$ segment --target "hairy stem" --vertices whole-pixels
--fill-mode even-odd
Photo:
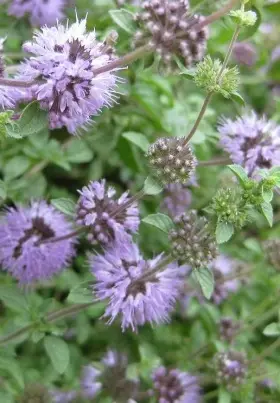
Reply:
[[[0,85],[3,86],[14,87],[23,88],[27,88],[37,83],[33,81],[23,81],[14,79],[2,78],[0,76]]]
[[[48,238],[43,241],[39,243],[42,244],[54,243],[69,239],[74,237],[78,235],[79,235],[87,230],[87,228],[83,227],[81,227],[76,230],[62,236],[58,237]]]
[[[203,21],[198,24],[197,23],[196,29],[199,30],[205,26],[209,25],[210,24],[219,19],[225,15],[235,7],[240,1],[241,0],[230,0],[226,5],[219,10],[206,17]]]
[[[126,208],[130,206],[135,202],[139,200],[143,197],[144,197],[145,193],[143,189],[142,189],[133,196],[128,199],[125,203],[119,206],[116,210],[112,212],[111,217],[112,218],[116,217],[119,214],[123,212]]]
[[[48,314],[44,317],[43,316],[42,321],[46,323],[50,323],[60,319],[62,319],[75,314],[95,304],[96,303],[94,300],[93,302],[81,304],[76,304],[69,307],[63,308],[55,311]],[[31,331],[33,329],[39,324],[36,321],[20,329],[1,338],[0,339],[0,345],[5,344],[14,340],[20,336]]]
[[[198,161],[198,166],[209,166],[226,165],[231,164],[232,162],[229,157],[219,157],[221,158],[216,158],[211,160],[203,161]]]
[[[93,70],[93,74],[96,75],[100,74],[117,69],[118,68],[123,67],[129,64],[142,57],[147,53],[151,52],[152,48],[150,45],[145,45],[143,46],[138,48],[124,56],[111,62],[106,65],[99,68]]]

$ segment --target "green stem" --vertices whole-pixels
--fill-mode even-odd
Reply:
[[[149,45],[145,45],[138,48],[124,56],[106,65],[99,68],[93,70],[93,74],[96,75],[100,74],[117,69],[118,68],[126,66],[129,64],[142,57],[147,53],[149,53],[152,49],[153,48]]]
[[[60,319],[67,318],[65,317],[71,316],[95,304],[97,302],[93,302],[81,304],[76,304],[69,307],[63,308],[50,313],[44,317],[43,316],[42,321],[46,323],[50,323]],[[0,339],[0,345],[5,344],[14,340],[20,336],[26,333],[27,333],[33,329],[38,325],[38,322],[34,322],[20,329],[1,338]]]
[[[210,166],[227,165],[232,163],[232,162],[229,157],[219,157],[221,158],[216,158],[211,160],[205,161],[198,161],[198,166]]]
[[[217,81],[220,83],[222,78],[222,74],[227,66],[228,63],[233,50],[234,45],[238,37],[240,31],[240,27],[238,24],[237,26],[232,37],[227,53],[225,58],[221,69],[218,75]]]

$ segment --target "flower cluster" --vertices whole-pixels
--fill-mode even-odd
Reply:
[[[168,214],[174,218],[178,215],[183,213],[187,210],[191,203],[191,198],[192,198],[190,190],[184,186],[180,184],[169,184],[165,189],[165,196],[162,203],[161,208],[169,213]]]
[[[109,318],[109,323],[112,323],[117,316],[121,315],[122,330],[130,327],[135,331],[139,325],[143,325],[147,322],[152,323],[161,323],[166,322],[178,296],[182,282],[177,264],[173,263],[165,264],[162,255],[150,260],[144,260],[139,251],[137,246],[126,238],[125,239],[112,245],[105,251],[104,255],[95,255],[91,256],[90,261],[92,272],[96,279],[96,283],[94,287],[95,295],[99,300],[110,299],[104,316]]]
[[[229,391],[233,391],[237,389],[246,381],[247,370],[247,360],[244,354],[240,352],[234,351],[230,351],[225,353],[218,353],[215,358],[215,362],[216,366],[218,382],[225,385]]]
[[[106,391],[109,396],[115,401],[128,401],[136,395],[138,388],[138,380],[127,379],[126,374],[128,362],[126,355],[113,350],[109,350],[102,360],[101,365],[103,369],[97,369],[91,365],[84,367],[81,382],[82,395],[86,398],[93,399],[102,391]]]
[[[91,182],[88,186],[79,191],[80,195],[77,207],[77,224],[87,226],[89,229],[88,240],[94,244],[98,242],[103,244],[107,244],[115,239],[116,235],[120,236],[120,233],[127,232],[135,233],[138,229],[139,223],[139,213],[136,201],[131,203],[126,191],[120,198],[116,199],[114,197],[116,193],[115,189],[107,186],[105,180],[99,181]]]
[[[212,299],[215,304],[219,304],[223,302],[227,298],[229,294],[237,291],[240,285],[240,281],[233,278],[228,280],[227,277],[232,276],[236,273],[237,266],[238,267],[236,262],[228,257],[224,255],[219,255],[214,261],[211,267],[214,275],[215,281],[215,286],[214,291],[212,295]]]
[[[206,49],[206,43],[208,35],[208,31],[206,27],[199,28],[199,23],[203,22],[203,17],[190,13],[188,1],[184,0],[167,0],[163,1],[157,0],[145,0],[142,4],[142,9],[137,15],[136,19],[139,24],[140,28],[135,35],[134,41],[136,45],[149,42],[159,54],[163,62],[168,66],[174,66],[172,56],[177,57],[186,67],[202,59]]]
[[[175,229],[171,230],[169,235],[172,249],[172,253],[174,257],[190,265],[193,269],[207,267],[217,255],[217,248],[215,240],[208,228],[208,220],[204,217],[198,217],[196,211],[191,210],[189,214],[183,214],[178,216],[174,219]]]
[[[186,184],[189,180],[193,173],[196,165],[196,159],[193,154],[191,148],[185,144],[185,137],[178,138],[174,137],[166,137],[164,138],[159,138],[155,143],[151,145],[147,153],[148,161],[154,173],[160,181],[164,184],[177,183]]]
[[[221,340],[223,340],[229,343],[233,343],[232,342],[240,329],[240,323],[234,321],[229,317],[222,317],[219,323],[219,332]]]
[[[230,157],[234,163],[241,165],[245,168],[249,176],[255,174],[258,169],[269,169],[276,165],[280,165],[280,126],[264,117],[260,118],[253,112],[251,112],[234,120],[228,119],[223,119],[218,128],[221,135],[220,145],[230,154]]]
[[[66,221],[63,215],[45,202],[33,202],[30,207],[25,207],[10,208],[0,222],[0,262],[4,270],[9,271],[22,284],[27,284],[32,282],[49,278],[64,269],[67,264],[74,254],[74,248],[75,238],[66,239],[56,242],[52,242],[52,238],[58,238],[72,232],[72,228],[70,223]]]
[[[63,18],[64,16],[63,10],[66,4],[66,0],[27,0],[23,1],[19,0],[12,0],[11,4],[9,8],[9,14],[20,18],[28,14],[31,24],[35,26],[41,26],[46,25],[50,26],[55,24],[59,20]]]
[[[23,44],[23,50],[34,55],[21,64],[17,78],[21,80],[34,82],[32,88],[25,91],[23,99],[36,100],[40,102],[40,106],[49,112],[49,120],[50,128],[54,129],[66,126],[70,133],[76,133],[78,129],[83,127],[91,121],[91,117],[97,114],[103,106],[110,106],[114,100],[114,90],[117,80],[114,72],[110,71],[98,74],[94,74],[94,69],[106,66],[114,59],[113,50],[109,44],[97,42],[95,32],[86,33],[86,18],[66,27],[59,24],[55,27],[45,27],[35,34],[34,41]]]
[[[158,402],[165,403],[181,402],[188,403],[197,403],[201,402],[200,389],[197,377],[194,376],[186,372],[183,372],[177,369],[173,369],[169,370],[164,367],[159,367],[154,371],[152,375],[154,394],[156,397]]]

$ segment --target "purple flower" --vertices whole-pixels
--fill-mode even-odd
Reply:
[[[13,0],[9,8],[9,14],[20,18],[29,13],[29,17],[31,24],[35,26],[52,25],[56,24],[56,22],[64,17],[63,10],[66,1],[62,0]]]
[[[112,71],[95,75],[93,70],[105,66],[113,60],[113,52],[111,46],[97,41],[95,32],[86,33],[86,19],[65,27],[59,23],[56,27],[43,27],[40,32],[35,33],[34,42],[28,42],[23,45],[23,49],[34,55],[21,64],[17,79],[36,82],[30,90],[25,92],[25,99],[29,97],[39,101],[42,108],[49,111],[49,124],[52,129],[66,126],[70,133],[76,133],[78,129],[83,127],[90,122],[93,115],[97,115],[103,106],[111,106],[114,100],[114,89],[116,85],[116,77]]]
[[[75,391],[68,391],[54,390],[50,392],[52,399],[52,403],[70,403],[74,401],[78,396],[78,393]]]
[[[280,164],[280,126],[277,126],[275,122],[268,120],[264,117],[260,118],[253,112],[238,118],[234,121],[230,119],[223,119],[218,129],[221,135],[220,145],[229,153],[232,160],[235,163],[243,166],[251,177],[257,169],[267,168],[267,169]]]
[[[234,44],[233,52],[233,56],[236,62],[239,64],[251,67],[256,63],[257,59],[257,54],[255,46],[252,43],[248,42],[238,42]]]
[[[3,110],[11,108],[15,107],[14,106],[14,98],[11,93],[11,89],[7,87],[1,87],[0,85],[0,111]]]
[[[182,283],[177,264],[173,263],[169,264],[160,271],[156,270],[158,265],[162,263],[162,254],[154,259],[145,261],[140,254],[137,246],[127,239],[123,239],[115,243],[103,255],[91,256],[90,261],[92,272],[96,278],[95,293],[99,300],[110,299],[104,316],[110,318],[108,323],[112,323],[119,314],[121,315],[122,329],[130,327],[135,331],[138,325],[142,325],[147,322],[152,323],[160,323],[168,321],[170,312],[174,305],[179,294]]]
[[[225,385],[229,391],[233,391],[239,388],[246,381],[246,377],[248,368],[248,363],[245,355],[238,351],[227,351],[229,352],[217,353],[215,358],[217,373],[218,382]]]
[[[181,214],[186,212],[191,203],[192,196],[190,191],[184,185],[178,184],[171,184],[166,187],[165,192],[166,195],[162,203],[162,209],[168,212],[170,216],[175,217]]]
[[[138,230],[139,222],[140,224],[138,207],[136,202],[131,202],[128,196],[128,192],[123,193],[118,199],[114,198],[116,192],[114,188],[107,186],[105,180],[91,182],[87,187],[83,187],[79,192],[81,196],[78,202],[77,213],[77,223],[80,225],[84,225],[90,228],[90,232],[87,238],[93,243],[99,242],[106,244],[113,241],[116,235],[122,232],[129,232],[134,233]]]
[[[168,369],[164,367],[160,367],[154,371],[152,375],[152,379],[154,384],[154,391],[156,396],[159,403],[197,403],[201,402],[200,389],[197,378],[186,372],[183,372],[177,369],[168,370]]]
[[[64,269],[74,254],[73,246],[74,242],[74,238],[62,240],[58,242],[46,242],[54,237],[60,237],[71,232],[72,228],[71,224],[66,221],[63,215],[45,202],[41,201],[39,202],[33,202],[30,207],[22,208],[24,207],[10,208],[0,223],[0,263],[4,269],[11,273],[22,284],[28,284],[38,280],[43,280],[49,278]]]
[[[83,368],[82,376],[81,381],[81,385],[83,393],[84,396],[90,399],[94,398],[102,388],[102,384],[99,379],[102,372],[91,365],[88,365]]]
[[[235,279],[229,280],[224,279],[227,276],[234,275],[236,268],[236,262],[228,257],[223,255],[219,255],[215,260],[212,265],[212,269],[214,274],[215,280],[215,286],[213,294],[212,299],[215,304],[219,304],[227,298],[229,294],[237,291],[240,285],[239,281]]]

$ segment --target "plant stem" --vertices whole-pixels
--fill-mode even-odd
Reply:
[[[149,45],[145,45],[138,48],[124,56],[106,65],[93,70],[93,74],[96,75],[100,74],[117,69],[118,68],[123,67],[142,57],[147,53],[149,53],[152,49],[153,48]]]
[[[199,30],[205,26],[209,25],[210,24],[219,19],[228,13],[240,0],[230,0],[226,5],[216,12],[215,12],[208,16],[201,22],[198,25],[197,23],[196,29]]]
[[[13,79],[1,78],[0,76],[0,84],[1,86],[16,87],[23,88],[27,88],[35,84],[35,82],[33,81],[24,81]]]
[[[174,259],[171,255],[170,255],[168,255],[160,261],[152,270],[146,273],[141,277],[137,280],[140,281],[148,281],[154,274],[158,273],[162,269],[175,260]]]
[[[222,78],[222,74],[227,66],[228,63],[233,50],[234,45],[238,37],[240,31],[240,27],[241,26],[237,25],[231,40],[227,53],[225,58],[221,69],[218,75],[218,80],[217,78],[218,83],[220,83]]]
[[[198,161],[198,166],[209,166],[226,165],[231,164],[232,162],[229,157],[222,157],[218,158],[206,161]]]
[[[116,217],[119,214],[123,212],[126,208],[130,206],[135,202],[141,199],[145,194],[144,190],[142,189],[133,196],[128,199],[125,203],[120,205],[116,210],[112,212],[111,217],[112,218]]]
[[[40,245],[44,244],[60,242],[61,241],[69,239],[78,235],[86,231],[86,228],[84,227],[80,227],[82,228],[78,228],[78,229],[67,234],[59,237],[50,238],[43,240],[45,241],[40,242]]]
[[[81,304],[76,304],[69,307],[63,308],[50,313],[41,319],[45,322],[49,323],[53,322],[57,320],[62,319],[75,314],[95,304],[96,303],[94,300],[93,302]],[[39,322],[34,322],[20,329],[1,338],[0,339],[0,345],[3,344],[10,342],[14,340],[20,336],[32,330],[38,323]]]

